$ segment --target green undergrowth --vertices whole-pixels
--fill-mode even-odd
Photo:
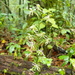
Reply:
[[[0,36],[1,34],[0,40],[4,40],[8,42],[3,44],[6,45],[6,49],[8,50],[8,54],[11,55],[12,55],[16,58],[17,57],[23,57],[24,60],[28,60],[31,59],[31,61],[35,64],[32,69],[33,72],[34,70],[35,74],[37,71],[40,72],[41,66],[41,64],[44,64],[50,67],[53,59],[51,58],[47,58],[45,54],[52,50],[54,45],[58,46],[63,47],[67,45],[71,45],[69,46],[71,47],[67,48],[67,54],[60,56],[59,57],[59,58],[64,60],[63,66],[69,63],[70,63],[70,67],[74,68],[75,70],[75,63],[74,65],[75,59],[71,57],[75,55],[75,44],[71,44],[70,42],[67,42],[71,40],[69,39],[74,39],[75,37],[74,29],[75,27],[69,20],[69,14],[67,15],[66,7],[70,8],[70,2],[66,0],[66,2],[60,1],[59,0],[57,1],[51,0],[51,4],[49,4],[46,0],[42,0],[43,3],[39,2],[39,4],[37,4],[37,1],[29,1],[31,5],[29,5],[28,9],[23,9],[27,17],[26,20],[22,19],[22,17],[12,13],[8,15],[9,14],[1,12],[0,15]],[[24,5],[22,6],[16,7],[19,8],[17,9],[24,8]],[[71,17],[75,16],[72,13]],[[46,48],[44,47],[45,45],[47,46]],[[60,75],[64,75],[64,73]],[[61,70],[60,73],[62,73]],[[64,7],[62,6],[65,5]],[[64,10],[62,9],[65,8]],[[47,7],[46,5],[47,3]],[[32,3],[34,4],[31,4]],[[61,8],[58,8],[59,7]],[[71,12],[70,13],[71,15]]]

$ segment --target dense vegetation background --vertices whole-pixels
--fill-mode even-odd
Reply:
[[[74,65],[75,59],[71,57],[74,57],[75,53],[75,1],[73,0],[15,0],[1,0],[0,3],[0,54],[7,53],[9,54],[7,55],[11,55],[15,57],[21,57],[25,60],[31,61],[35,63],[37,65],[32,68],[32,69],[35,73],[35,75],[40,75],[36,72],[40,72],[41,67],[41,63],[44,64],[46,64],[48,67],[53,65],[50,63],[54,62],[51,60],[55,60],[53,58],[57,59],[57,57],[60,59],[64,60],[63,65],[67,65],[68,68],[69,67],[74,69],[75,67],[75,63]],[[63,72],[60,72],[61,75],[65,75],[64,70],[61,71]],[[57,65],[59,66],[58,63]],[[68,65],[66,64],[70,64]]]

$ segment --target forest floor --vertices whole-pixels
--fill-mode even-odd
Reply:
[[[30,58],[29,61],[24,61],[22,57],[18,58],[14,58],[13,56],[9,55],[8,50],[6,50],[6,47],[9,42],[9,40],[7,39],[3,39],[5,40],[1,40],[0,43],[0,71],[1,71],[0,75],[19,75],[20,73],[20,75],[24,72],[26,73],[23,75],[34,75],[34,72],[30,71],[29,69],[33,67],[33,64]],[[44,64],[41,70],[40,75],[54,75],[52,74],[57,75],[62,75],[60,74],[59,74],[58,70],[61,69],[65,69],[65,75],[73,75],[72,71],[74,71],[72,69],[67,66],[71,65],[68,63],[67,65],[63,66],[62,65],[64,61],[65,60],[60,60],[58,57],[58,55],[61,53],[57,52],[54,51],[52,54],[51,58],[53,59],[51,67],[49,68],[45,65]],[[66,49],[70,47],[71,46],[69,45],[75,43],[75,39],[71,39],[67,41],[70,43],[70,44],[66,44],[63,46],[61,47],[66,50]],[[56,40],[60,38],[65,38],[63,37],[59,37],[55,38]],[[11,37],[10,40],[12,40]]]

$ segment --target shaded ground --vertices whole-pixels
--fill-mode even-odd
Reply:
[[[31,62],[25,61],[21,59],[15,59],[14,57],[5,55],[0,55],[0,71],[3,71],[5,68],[8,72],[12,73],[13,72],[22,74],[22,72],[26,70],[25,74],[26,72],[27,74],[28,75],[28,72],[27,72],[31,67],[32,69],[32,65],[33,66]]]
[[[34,75],[34,73],[32,72],[29,69],[32,68],[32,67],[34,65],[32,62],[29,62],[29,61],[24,61],[23,59],[17,59],[18,58],[14,59],[14,57],[13,56],[7,56],[7,55],[0,55],[0,71],[3,71],[5,69],[8,71],[9,74],[5,74],[5,75],[9,75],[11,73],[12,75],[19,75],[19,74],[22,75],[23,72],[25,72],[25,75]],[[53,73],[60,73],[58,72],[59,69],[63,69],[59,67],[52,66],[49,68],[46,65],[43,65],[43,68],[41,69],[40,75],[42,74],[42,75],[45,75],[46,73],[53,74]],[[66,74],[65,75],[74,75],[72,74],[72,70],[67,68],[65,69],[66,70]],[[55,74],[58,75],[58,74]],[[59,74],[59,75],[61,75]]]

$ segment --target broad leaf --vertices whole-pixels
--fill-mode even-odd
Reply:
[[[11,54],[15,49],[15,47],[14,46],[10,46],[9,51]]]
[[[56,23],[54,19],[52,18],[48,19],[49,22],[53,24],[55,24]]]
[[[22,29],[25,29],[27,27],[27,23],[25,23],[22,27]]]
[[[44,23],[40,23],[39,28],[39,30],[43,29],[45,26],[45,24]]]
[[[62,29],[61,31],[62,35],[66,34],[67,32],[70,33],[70,30],[66,29]]]
[[[55,24],[53,24],[52,27],[57,28],[59,27]]]
[[[75,69],[75,59],[72,59],[71,57],[70,61],[74,69]]]
[[[69,60],[69,56],[65,55],[61,55],[63,56],[59,56],[59,59],[64,60]]]

